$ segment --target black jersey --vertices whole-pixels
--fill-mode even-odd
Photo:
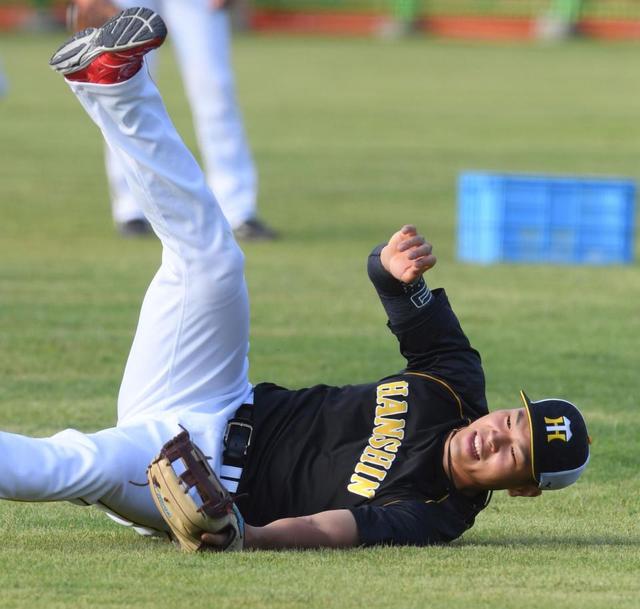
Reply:
[[[407,369],[373,383],[340,387],[321,385],[293,391],[266,382],[255,386],[254,439],[238,491],[247,494],[238,504],[248,523],[260,526],[283,517],[307,515],[330,509],[350,508],[357,522],[361,543],[429,544],[452,540],[473,524],[475,516],[486,504],[486,492],[472,499],[453,490],[443,466],[444,442],[451,430],[487,413],[481,360],[463,333],[443,290],[428,291],[423,282],[408,288],[382,274],[375,250],[370,261],[370,274],[390,318],[390,327],[400,342],[400,350],[407,360]]]

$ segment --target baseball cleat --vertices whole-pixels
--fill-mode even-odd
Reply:
[[[162,44],[167,34],[166,27],[161,17],[152,10],[144,8],[130,8],[120,13],[98,28],[88,28],[75,34],[56,51],[49,62],[52,69],[64,75],[68,80],[101,84],[114,84],[131,78],[142,66],[144,55]]]

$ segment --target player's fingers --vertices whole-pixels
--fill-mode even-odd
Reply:
[[[401,233],[404,235],[409,235],[416,234],[417,230],[415,225],[407,224],[408,225],[404,225],[400,230],[400,234]]]
[[[223,533],[203,533],[201,536],[201,540],[205,545],[205,550],[221,550],[225,546],[227,539],[227,535]]]
[[[423,242],[419,244],[410,251],[407,256],[410,260],[414,260],[428,255],[432,253],[432,245],[429,243],[423,240]]]
[[[418,247],[424,244],[426,239],[421,235],[415,235],[407,238],[398,244],[397,250],[400,252],[406,251],[412,248]]]
[[[421,270],[426,270],[431,268],[436,265],[437,260],[436,256],[430,253],[429,255],[418,258],[414,261],[414,266]]]

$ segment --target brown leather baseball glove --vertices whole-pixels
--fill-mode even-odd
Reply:
[[[188,432],[184,431],[165,444],[160,453],[148,467],[147,474],[153,499],[161,514],[171,530],[172,536],[184,551],[193,552],[211,548],[202,543],[201,538],[202,533],[207,532],[227,535],[227,541],[219,550],[242,550],[244,543],[244,521],[231,495],[216,476],[203,453],[191,440]]]

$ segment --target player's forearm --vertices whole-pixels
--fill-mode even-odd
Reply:
[[[335,510],[309,516],[280,519],[262,527],[255,527],[247,525],[245,531],[245,547],[257,549],[315,548],[324,547],[342,548],[358,545],[358,536],[356,524],[352,514],[347,510]]]
[[[381,244],[371,252],[368,261],[368,275],[377,293],[391,323],[392,329],[405,325],[422,316],[425,308],[432,301],[432,295],[422,277],[412,285],[407,285],[396,279],[385,269],[381,261],[380,256],[383,247]]]

